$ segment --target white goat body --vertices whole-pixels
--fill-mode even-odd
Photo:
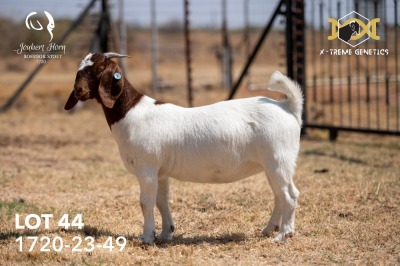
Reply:
[[[223,102],[201,107],[191,108],[185,108],[171,104],[154,105],[154,100],[145,96],[140,102],[127,113],[126,117],[112,126],[112,133],[118,144],[121,156],[127,169],[135,174],[143,168],[152,168],[161,175],[166,175],[180,180],[204,183],[224,183],[238,180],[262,171],[266,156],[288,156],[293,168],[298,152],[299,125],[295,117],[286,111],[285,103],[280,103],[264,97],[247,98]]]
[[[147,184],[141,183],[142,190],[148,191],[147,186],[156,186],[158,177],[171,177],[185,181],[205,183],[224,183],[240,180],[264,170],[268,176],[276,197],[288,197],[287,211],[293,212],[293,221],[286,221],[286,226],[281,226],[282,206],[278,201],[275,211],[277,218],[272,218],[264,233],[269,235],[275,227],[284,228],[274,241],[284,241],[286,236],[294,233],[294,208],[299,194],[292,181],[299,149],[299,142],[301,123],[302,97],[299,87],[280,73],[275,73],[271,80],[271,89],[284,93],[289,97],[286,101],[280,102],[264,97],[257,97],[220,102],[215,104],[193,108],[185,108],[171,104],[154,105],[155,99],[144,96],[137,105],[128,112],[124,118],[112,126],[112,133],[118,144],[122,159],[126,168],[140,179],[148,179]],[[145,232],[143,240],[152,243],[152,236]],[[169,231],[168,237],[162,234],[163,238],[171,238]]]

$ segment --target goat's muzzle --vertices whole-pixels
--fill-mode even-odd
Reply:
[[[89,90],[82,89],[84,88],[80,86],[77,86],[77,84],[75,84],[73,89],[66,103],[64,108],[65,110],[69,110],[73,108],[78,102],[78,100],[83,101],[93,98]]]
[[[90,92],[86,90],[85,90],[81,87],[75,87],[74,90],[74,94],[77,99],[83,101],[85,101],[91,98],[92,98]]]

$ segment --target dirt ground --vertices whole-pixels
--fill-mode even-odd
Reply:
[[[0,114],[0,265],[83,265],[181,264],[188,265],[211,265],[232,264],[249,265],[294,264],[379,264],[400,265],[400,145],[399,138],[354,134],[340,134],[337,142],[329,142],[326,132],[309,131],[309,135],[302,139],[295,182],[301,193],[296,216],[297,233],[283,245],[271,244],[272,238],[261,237],[261,231],[268,221],[273,205],[273,196],[264,174],[259,174],[235,183],[219,185],[199,184],[171,181],[171,207],[176,226],[175,239],[170,245],[160,243],[150,247],[142,245],[138,239],[142,231],[142,216],[139,201],[139,188],[136,179],[125,170],[101,109],[94,103],[89,103],[79,112],[72,115],[62,110],[73,83],[75,73],[61,70],[40,74],[9,112]],[[27,245],[20,253],[17,239],[22,236],[25,245],[29,243],[27,236],[48,237],[52,239],[62,237],[64,243],[72,243],[74,237],[94,236],[96,244],[122,236],[128,240],[123,251],[96,248],[93,252],[72,252],[70,248],[59,252],[41,252],[39,243],[31,253],[27,251]],[[17,230],[15,213],[25,218],[28,214],[53,214],[56,221],[65,213],[72,217],[82,213],[85,226],[82,230],[73,229],[65,230],[52,223],[49,229]],[[0,76],[0,98],[2,104],[24,77],[20,72]],[[195,94],[195,104],[202,104],[223,99],[225,94],[220,90],[198,89]],[[169,90],[154,96],[160,99],[185,104],[184,91]],[[156,221],[158,233],[161,229],[161,217],[157,211]],[[245,97],[250,93],[241,92]]]

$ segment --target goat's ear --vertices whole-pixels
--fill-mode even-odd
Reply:
[[[65,110],[69,110],[73,108],[78,102],[78,99],[75,97],[74,92],[75,91],[72,91],[64,107]]]
[[[107,108],[111,108],[114,106],[115,102],[118,98],[122,92],[122,90],[124,83],[123,79],[121,76],[121,71],[119,67],[115,64],[106,68],[102,73],[99,85],[99,95],[103,103]],[[117,76],[113,74],[118,73]]]

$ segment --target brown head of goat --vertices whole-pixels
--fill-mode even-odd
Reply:
[[[78,100],[83,101],[90,99],[96,99],[102,106],[109,126],[123,118],[129,109],[138,102],[143,95],[137,92],[122,74],[121,70],[117,63],[111,60],[111,58],[123,58],[128,56],[115,53],[96,53],[87,55],[82,61],[78,70],[74,84],[74,88],[69,97],[65,105],[65,110],[70,110],[77,104]]]

